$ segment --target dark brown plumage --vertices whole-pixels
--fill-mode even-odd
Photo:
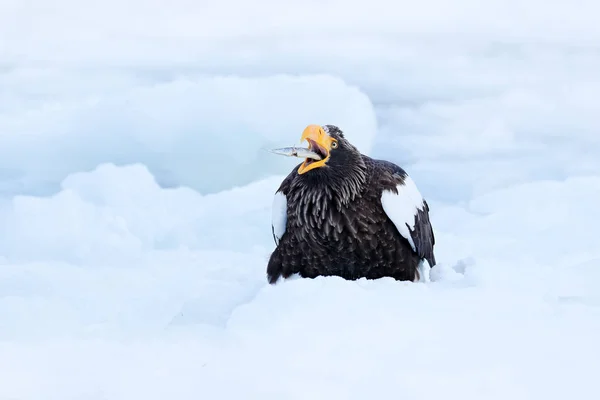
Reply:
[[[337,142],[337,146],[330,149],[330,156],[324,166],[316,168],[302,174],[298,173],[299,165],[285,178],[276,194],[284,203],[279,217],[275,208],[273,232],[277,246],[271,255],[267,268],[268,281],[273,284],[281,277],[286,278],[296,273],[305,278],[335,275],[347,279],[392,277],[398,280],[414,280],[419,278],[418,266],[425,259],[432,268],[435,264],[433,249],[435,241],[429,218],[429,207],[423,199],[421,209],[414,208],[414,221],[406,221],[410,225],[414,222],[410,235],[415,247],[400,233],[397,227],[405,221],[391,220],[382,205],[382,192],[398,193],[398,207],[412,203],[401,197],[409,195],[402,187],[409,177],[399,166],[386,161],[376,160],[361,154],[343,135],[339,128],[326,124],[323,128],[327,134]]]

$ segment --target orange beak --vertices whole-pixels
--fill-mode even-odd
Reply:
[[[298,170],[298,174],[303,174],[313,169],[323,167],[329,159],[332,143],[337,141],[330,136],[329,136],[321,126],[312,124],[306,127],[303,132],[301,138],[301,142],[307,140],[309,149],[321,155],[322,159],[318,161],[307,158],[300,166]]]

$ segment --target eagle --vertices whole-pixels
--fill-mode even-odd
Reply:
[[[301,142],[308,141],[308,150],[319,155],[318,160],[307,158],[293,169],[275,192],[272,208],[272,234],[276,246],[269,259],[267,267],[267,278],[270,285],[296,274],[303,278],[315,278],[319,276],[337,276],[347,280],[389,278],[401,281],[429,280],[426,261],[431,269],[436,263],[434,252],[435,239],[429,215],[429,206],[413,181],[401,167],[389,161],[374,159],[363,154],[346,139],[341,129],[334,125],[308,125],[301,134]]]

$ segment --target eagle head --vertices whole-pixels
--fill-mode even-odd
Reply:
[[[356,147],[349,142],[345,137],[341,129],[334,125],[324,125],[322,126],[313,124],[306,127],[302,133],[301,138],[301,142],[307,141],[308,145],[308,149],[318,154],[322,158],[319,160],[308,158],[299,166],[297,171],[299,175],[340,174],[349,173],[358,168],[364,167],[362,156]]]
[[[366,181],[367,169],[364,157],[360,152],[344,135],[341,129],[334,125],[313,125],[306,126],[301,136],[301,142],[307,141],[309,151],[319,154],[320,160],[307,158],[297,167],[297,174],[293,184],[303,188],[303,192],[307,197],[311,197],[310,193],[319,193],[323,194],[330,193],[340,200],[340,204],[345,204],[352,200],[364,190]]]

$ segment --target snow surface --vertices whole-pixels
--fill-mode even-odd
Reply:
[[[261,2],[155,2],[3,0],[0,9],[0,400],[124,399],[400,399],[599,399],[595,378],[600,367],[600,211],[600,101],[600,6],[595,2],[475,1],[369,2],[368,9],[346,1]],[[263,149],[296,145],[303,128],[310,123],[339,125],[363,152],[399,163],[412,177],[431,208],[438,262],[429,282],[347,281],[336,278],[294,279],[267,286],[265,266],[274,246],[271,229],[273,193],[298,160],[272,155]]]

